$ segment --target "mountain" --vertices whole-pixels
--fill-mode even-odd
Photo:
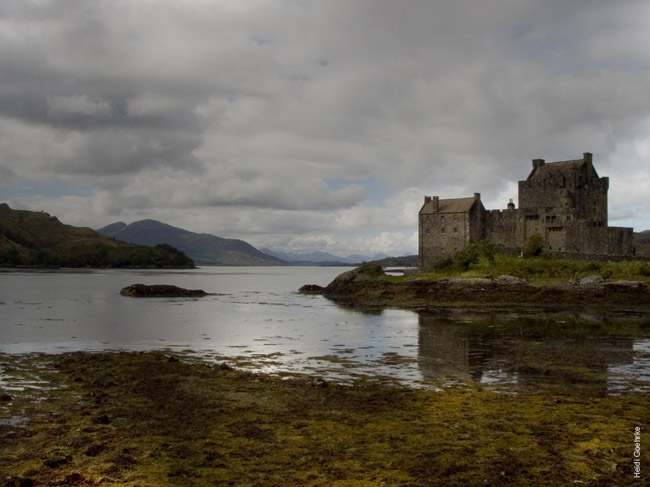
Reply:
[[[352,265],[379,259],[387,258],[386,254],[378,254],[372,257],[357,255],[351,255],[347,257],[338,256],[325,252],[316,251],[312,252],[288,252],[272,250],[267,248],[262,248],[262,252],[283,260],[293,265]]]
[[[264,254],[243,240],[223,238],[208,234],[192,232],[157,221],[148,219],[135,222],[128,225],[122,222],[114,223],[99,229],[97,231],[114,239],[134,244],[151,246],[159,244],[167,244],[179,249],[190,257],[198,265],[230,265],[234,266],[247,265],[286,265],[282,260],[272,256]]]
[[[388,257],[371,262],[374,264],[378,264],[385,268],[388,267],[409,267],[414,268],[418,267],[419,263],[419,255],[410,255],[408,256],[392,257]]]
[[[380,260],[385,259],[391,257],[386,254],[380,253],[382,254],[376,254],[373,256],[354,255],[350,255],[345,258],[352,263],[361,263]]]
[[[169,246],[159,246],[154,248],[117,242],[89,228],[75,227],[61,223],[56,217],[44,212],[37,212],[11,209],[8,205],[3,203],[0,207],[0,266],[57,267],[130,267],[193,268],[194,264],[186,255]]]
[[[127,227],[127,224],[123,222],[115,222],[117,223],[110,224],[96,231],[105,235],[111,236]]]
[[[264,247],[261,251],[268,255],[281,259],[292,265],[344,265],[349,264],[344,258],[335,256],[325,252],[310,252],[296,253],[279,251],[275,251]]]

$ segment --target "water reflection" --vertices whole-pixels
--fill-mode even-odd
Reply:
[[[388,377],[410,385],[437,386],[439,382],[488,383],[500,391],[526,387],[591,387],[597,393],[637,389],[650,392],[650,315],[628,315],[612,313],[547,313],[506,310],[492,311],[448,309],[420,313],[396,309],[369,309],[341,306],[321,296],[306,295],[296,292],[305,282],[325,285],[346,269],[326,268],[218,268],[191,271],[141,271],[121,270],[41,272],[0,271],[0,353],[56,353],[76,351],[168,349],[202,355],[210,360],[227,361],[254,371],[311,373],[340,380],[358,377]],[[202,288],[215,294],[199,300],[155,299],[136,300],[119,295],[120,288],[138,282],[149,284],[172,284],[191,289]]]
[[[493,384],[501,388],[538,388],[546,386],[574,387],[588,387],[604,393],[633,389],[650,391],[650,339],[637,335],[647,329],[647,318],[584,313],[526,313],[437,310],[419,313],[418,358],[419,369],[425,379],[449,382],[453,381]]]

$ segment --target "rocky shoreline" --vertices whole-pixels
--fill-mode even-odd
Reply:
[[[593,306],[650,308],[650,286],[640,281],[608,281],[596,275],[550,285],[534,285],[525,280],[508,275],[480,278],[449,278],[434,280],[415,276],[395,281],[382,274],[364,272],[363,267],[342,273],[325,287],[310,285],[303,286],[299,291],[311,294],[320,294],[339,303],[351,306],[393,306],[405,308],[479,305],[484,306],[533,306],[556,307]]]

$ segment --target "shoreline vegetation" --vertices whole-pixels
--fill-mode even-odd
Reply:
[[[37,380],[38,386],[0,392],[0,485],[208,486],[213,485],[280,486],[431,486],[536,485],[559,486],[574,484],[594,486],[629,485],[633,480],[633,430],[646,425],[650,396],[638,392],[609,397],[584,394],[580,387],[502,395],[478,386],[456,386],[439,391],[403,387],[375,378],[343,385],[304,375],[273,376],[236,370],[237,363],[211,363],[184,355],[160,352],[69,353],[60,355],[0,356],[0,364],[6,377]],[[640,461],[649,461],[646,448]]]
[[[370,263],[343,273],[325,287],[307,284],[299,290],[304,293],[321,294],[338,303],[354,307],[392,307],[409,308],[463,306],[495,307],[500,306],[541,306],[549,308],[608,307],[643,309],[650,310],[650,263],[645,261],[600,262],[547,257],[541,256],[525,258],[500,254],[489,257],[475,256],[471,262],[451,262],[432,273],[407,272],[405,276],[393,276],[385,274],[381,266]]]

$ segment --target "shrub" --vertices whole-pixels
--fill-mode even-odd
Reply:
[[[544,239],[540,234],[536,233],[531,235],[524,245],[522,249],[524,257],[530,257],[537,256],[541,255],[544,247]]]
[[[454,262],[452,258],[448,257],[443,260],[440,261],[435,264],[435,269],[438,270],[450,269],[454,264]]]
[[[479,260],[480,254],[477,248],[471,245],[456,253],[453,259],[454,265],[457,268],[462,271],[467,271],[473,264],[478,264]]]
[[[359,269],[359,273],[367,275],[371,277],[377,277],[384,276],[385,274],[381,265],[379,264],[374,264],[363,264]]]
[[[473,265],[478,264],[480,258],[483,257],[487,259],[491,265],[495,263],[495,256],[498,248],[496,244],[483,240],[471,244],[462,250],[456,253],[453,259],[454,266],[462,271],[467,271]]]

